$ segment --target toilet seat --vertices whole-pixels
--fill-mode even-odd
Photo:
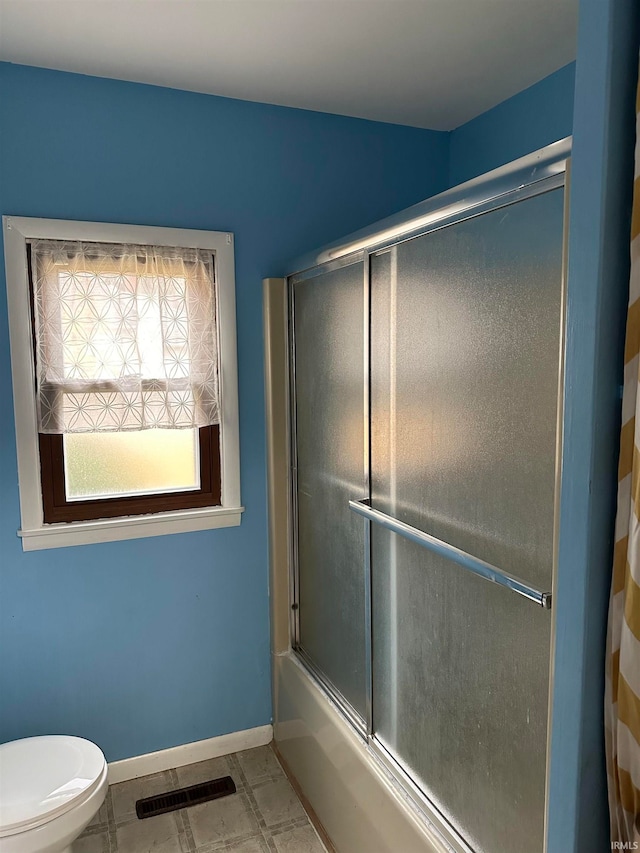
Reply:
[[[101,750],[94,744],[81,738],[69,736],[43,736],[23,739],[0,745],[0,838],[34,829],[69,811],[87,800],[104,781],[107,773],[107,765]]]

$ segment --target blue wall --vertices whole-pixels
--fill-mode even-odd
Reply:
[[[261,277],[286,273],[286,261],[435,193],[571,133],[575,66],[569,66],[451,133],[445,134],[0,63],[0,213],[235,231],[240,387],[242,491],[247,510],[240,528],[24,554],[15,533],[19,520],[13,415],[8,405],[0,413],[0,740],[48,732],[72,732],[98,741],[112,760],[266,723],[270,717],[261,297]],[[600,560],[607,551],[617,409],[611,395],[616,353],[598,352],[596,328],[602,309],[605,212],[597,195],[611,177],[604,167],[607,145],[628,143],[628,129],[608,100],[613,32],[600,19],[613,0],[582,0],[574,186],[586,210],[572,210],[572,358],[578,376],[583,355],[588,369],[579,381],[584,399],[567,429],[578,455],[586,447],[592,455],[589,471],[576,469],[574,532],[580,545],[573,554],[565,539],[564,585],[558,602],[562,642],[556,662],[556,736],[550,821],[550,853],[600,849],[603,841],[600,641],[607,584],[593,559],[584,567],[591,546]],[[11,387],[3,267],[0,271],[0,386],[5,396]],[[609,333],[618,325],[623,271],[614,266],[614,299],[603,307]],[[600,506],[590,502],[586,478],[595,475],[604,486]],[[615,28],[620,39],[633,0],[624,0]],[[628,51],[613,69],[621,79],[628,79]],[[595,419],[606,451],[594,455]],[[580,251],[591,245],[589,271],[579,264]],[[592,540],[585,533],[598,512],[603,516]],[[578,278],[592,275],[582,304]],[[584,408],[588,397],[599,412],[596,419]],[[599,662],[589,678],[589,649]],[[587,175],[599,175],[589,197]],[[596,576],[596,595],[591,602],[587,591]],[[602,135],[613,119],[614,137]],[[579,837],[581,821],[589,832]]]
[[[148,224],[235,232],[240,391],[242,498],[247,510],[238,528],[24,554],[15,532],[20,525],[13,417],[10,404],[0,408],[0,741],[44,733],[71,733],[92,738],[112,760],[270,722],[270,702],[261,277],[286,273],[285,260],[447,187],[448,140],[447,134],[0,63],[0,214]],[[0,384],[5,401],[11,389],[4,268],[0,273]]]
[[[565,405],[558,580],[555,604],[556,618],[555,672],[549,805],[548,853],[597,853],[610,849],[603,730],[605,642],[612,559],[620,420],[619,388],[622,380],[624,335],[629,279],[629,251],[635,131],[635,99],[640,41],[640,4],[635,0],[580,0],[569,223]]]
[[[450,151],[449,182],[452,187],[553,142],[571,135],[575,74],[575,63],[571,63],[523,91],[456,129],[450,135]]]

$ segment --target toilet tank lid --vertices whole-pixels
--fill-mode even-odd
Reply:
[[[28,738],[10,742],[0,745],[0,836],[25,826],[43,823],[71,809],[79,802],[87,798],[100,783],[106,764],[104,756],[98,746],[82,738],[70,736],[55,735]]]

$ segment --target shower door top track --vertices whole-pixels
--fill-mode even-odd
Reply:
[[[350,263],[362,251],[372,253],[436,229],[537,194],[564,184],[571,153],[572,137],[569,136],[505,165],[427,199],[351,234],[344,239],[324,246],[318,251],[304,254],[293,261],[288,278],[298,280],[317,273],[326,264]]]

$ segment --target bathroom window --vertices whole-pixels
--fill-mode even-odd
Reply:
[[[239,524],[240,519],[233,246],[231,234],[6,217],[5,237],[21,505],[23,546],[26,550]]]

